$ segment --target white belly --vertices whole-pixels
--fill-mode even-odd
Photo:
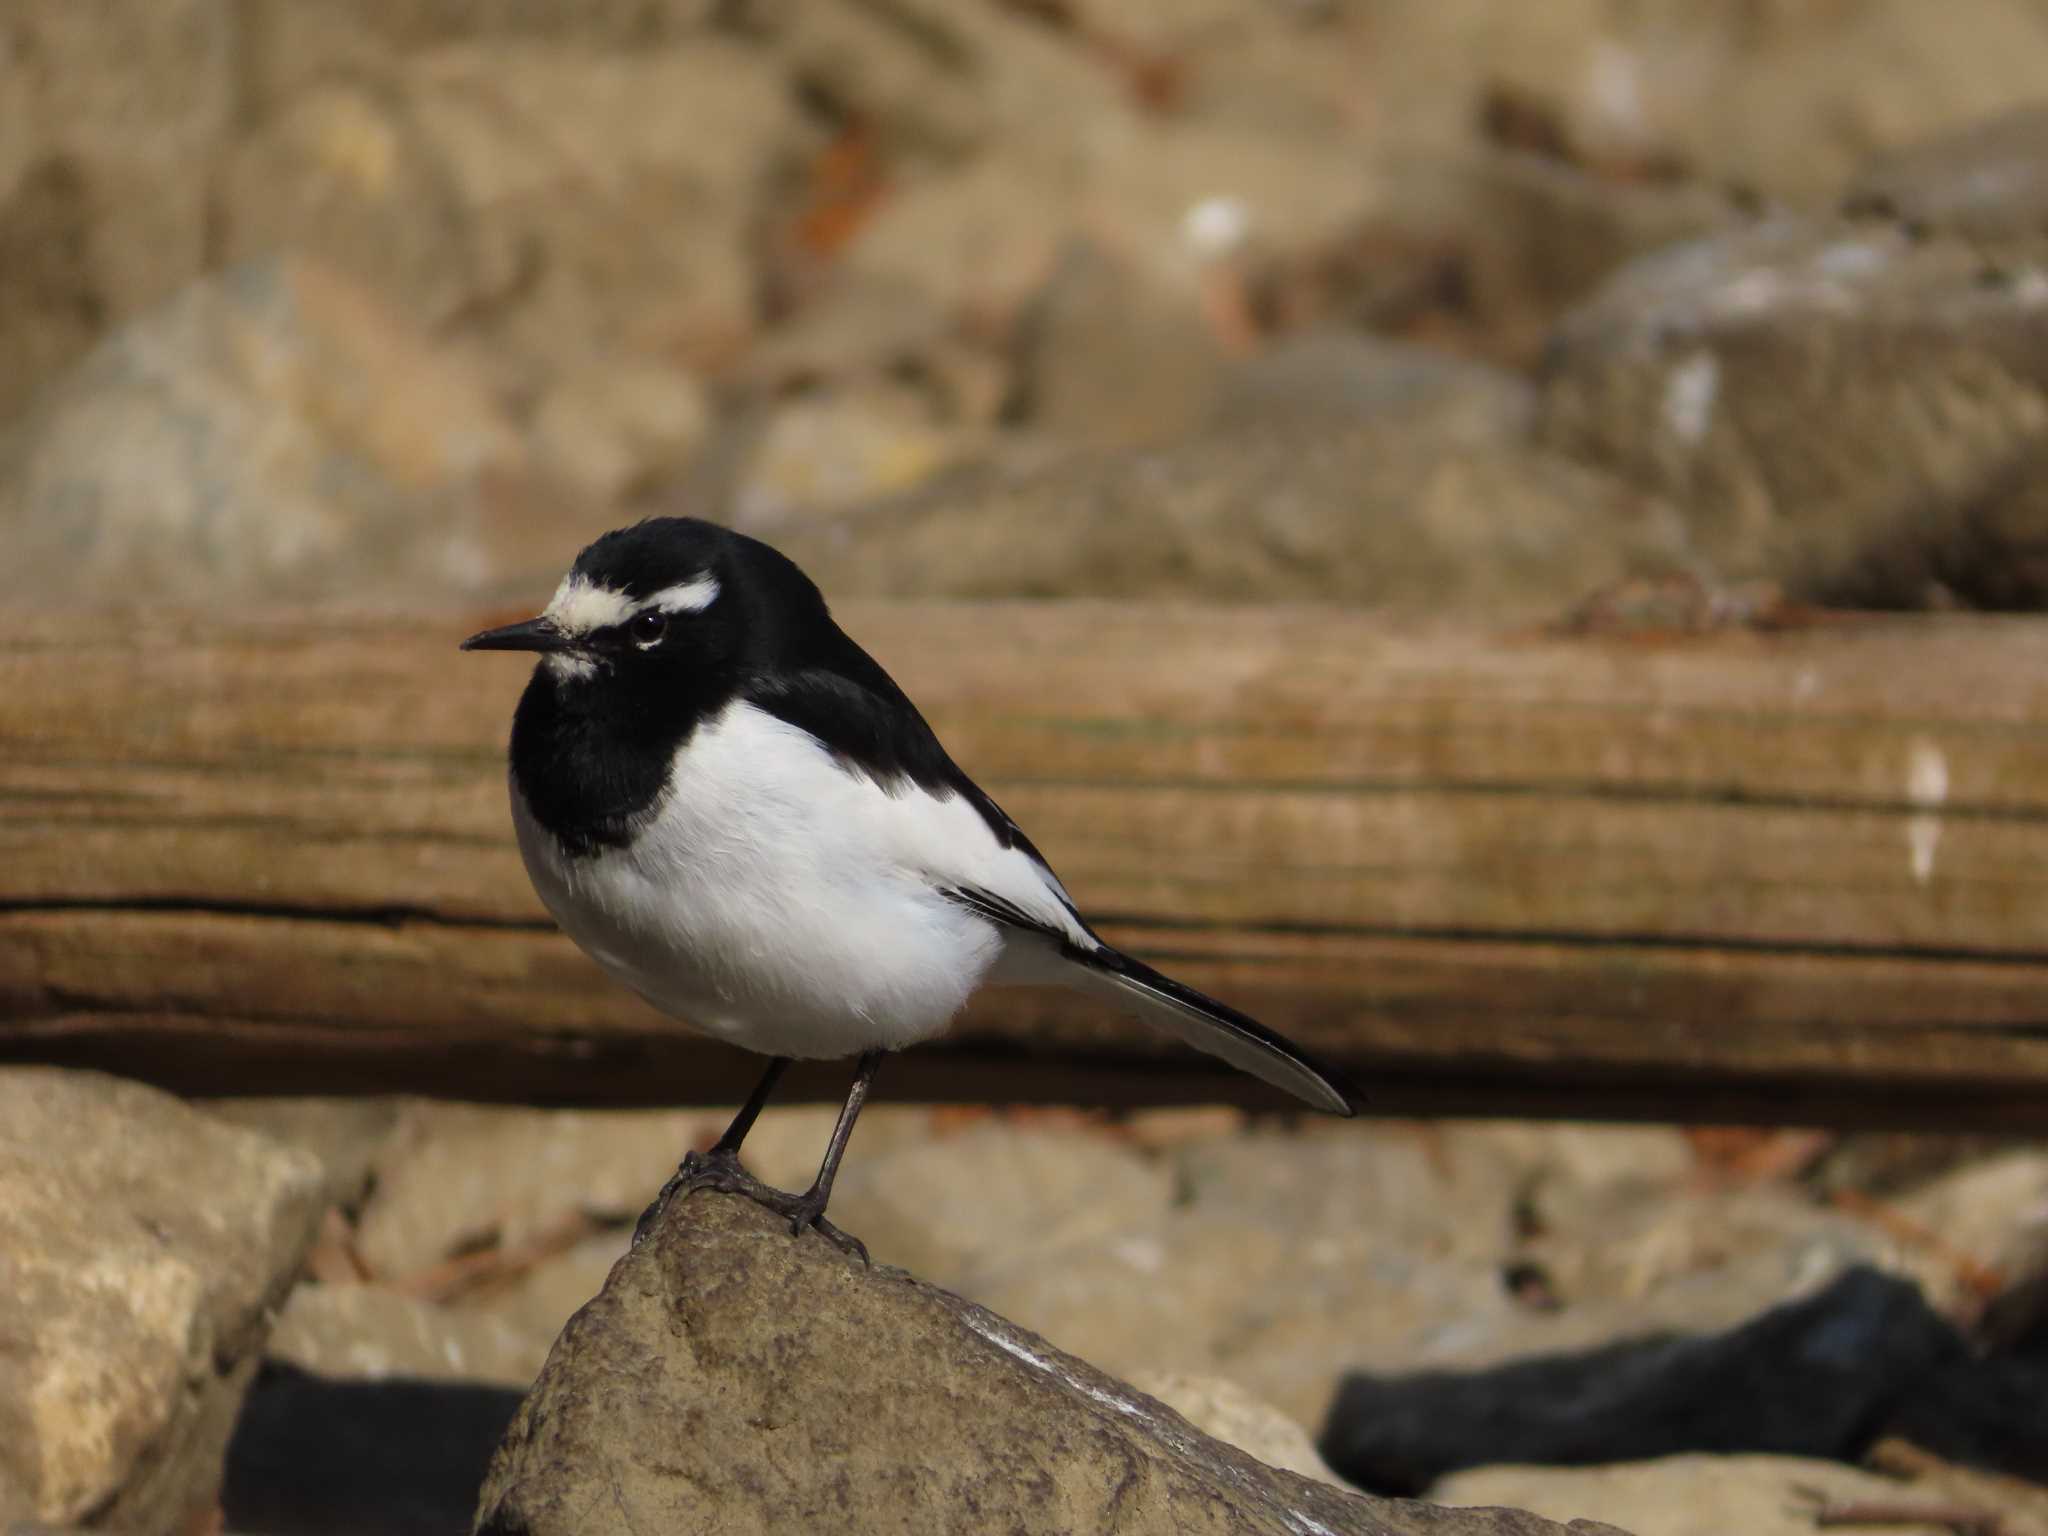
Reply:
[[[564,930],[610,974],[660,1009],[695,1028],[762,1054],[826,1058],[904,1046],[942,1032],[998,959],[1004,943],[995,926],[939,893],[936,887],[1025,856],[1000,848],[972,806],[958,798],[938,799],[908,785],[896,796],[838,767],[812,736],[741,703],[699,728],[680,755],[663,800],[632,845],[570,860],[532,817],[515,783],[511,799],[519,844],[536,891]]]

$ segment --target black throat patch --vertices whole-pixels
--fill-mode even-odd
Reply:
[[[570,857],[586,857],[604,849],[628,846],[663,797],[674,755],[697,728],[727,701],[677,686],[674,676],[651,678],[605,673],[577,680],[559,678],[545,662],[537,667],[515,712],[510,749],[511,774],[532,815]]]

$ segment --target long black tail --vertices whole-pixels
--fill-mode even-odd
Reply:
[[[1356,1114],[1356,1097],[1339,1078],[1271,1029],[1108,945],[1090,953],[1067,947],[1076,982],[1121,1004],[1145,1021],[1176,1036],[1189,1045],[1280,1088],[1318,1108],[1344,1117]]]

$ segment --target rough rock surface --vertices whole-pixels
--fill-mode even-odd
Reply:
[[[35,1518],[137,1532],[183,1532],[188,1517],[211,1508],[236,1410],[261,1354],[270,1316],[298,1271],[319,1215],[324,1171],[314,1156],[206,1116],[153,1089],[92,1074],[25,1068],[0,1072],[0,1385],[0,1518]]]
[[[475,1531],[489,1536],[846,1528],[947,1532],[987,1529],[1312,1533],[1558,1533],[1562,1528],[1510,1510],[1454,1513],[1429,1506],[1374,1501],[1270,1468],[1202,1434],[1173,1412],[988,1312],[887,1268],[867,1269],[811,1234],[795,1241],[772,1215],[737,1199],[699,1194],[675,1203],[644,1245],[619,1263],[602,1294],[572,1319],[502,1445],[481,1494]]]
[[[2040,235],[1978,242],[1885,220],[1786,218],[1666,250],[1628,266],[1560,327],[1548,364],[1539,435],[1556,450],[1602,462],[1684,509],[1694,550],[1727,577],[1774,576],[1794,595],[1855,605],[1918,605],[1944,592],[1984,606],[2029,606],[2048,593],[2048,505],[2038,490],[2048,445],[2048,239]]]

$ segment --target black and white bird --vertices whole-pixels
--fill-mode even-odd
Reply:
[[[1105,944],[1083,921],[1060,881],[1020,829],[949,757],[917,709],[880,666],[833,621],[821,592],[792,561],[762,542],[694,518],[658,518],[607,534],[584,549],[539,618],[470,636],[462,648],[540,653],[512,724],[509,779],[516,836],[534,887],[561,927],[613,977],[691,1028],[773,1058],[757,1088],[707,1157],[688,1156],[662,1197],[705,1185],[743,1194],[852,1248],[859,1246],[822,1220],[836,1170],[882,1055],[940,1035],[980,986],[1059,983],[1107,997],[1190,1044],[1334,1114],[1354,1113],[1340,1082],[1273,1031]],[[791,1059],[856,1056],[859,1069],[812,1188],[797,1196],[769,1189],[740,1167],[739,1146]]]

